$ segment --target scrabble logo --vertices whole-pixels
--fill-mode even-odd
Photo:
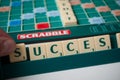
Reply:
[[[26,39],[39,38],[49,37],[53,36],[57,36],[70,35],[71,33],[71,31],[69,30],[57,30],[59,31],[55,31],[43,32],[32,33],[24,34],[18,34],[17,39],[20,40]]]

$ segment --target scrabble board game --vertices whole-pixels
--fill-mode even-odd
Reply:
[[[111,63],[120,61],[120,5],[120,0],[0,0],[0,28],[2,29],[10,35],[15,41],[17,45],[16,47],[17,47],[14,53],[8,56],[1,58],[1,67],[0,65],[1,70],[2,70],[0,75],[5,79],[11,78],[31,75],[44,73],[63,70],[83,67],[95,65]]]
[[[7,1],[1,0],[0,9],[0,27],[5,31],[9,33],[14,32],[19,32],[35,30],[45,29],[49,29],[60,28],[65,27],[61,20],[59,11],[56,3],[55,0],[50,0],[52,1],[46,0],[5,0]],[[95,0],[84,0],[78,1],[80,0],[74,0],[76,1],[71,0],[71,6],[75,16],[77,20],[77,25],[74,26],[78,26],[95,24],[119,22],[120,20],[120,8],[119,3],[120,3],[119,1],[117,5],[117,0],[109,0],[111,1],[105,0],[99,0],[101,1]],[[66,26],[70,26],[72,25],[68,25]]]

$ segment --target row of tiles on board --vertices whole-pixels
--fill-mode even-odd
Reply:
[[[56,3],[57,1],[57,6],[58,6],[61,18],[62,22],[64,26],[75,25],[77,24],[77,20],[72,9],[70,2],[67,0],[57,0]]]
[[[27,54],[26,47],[27,47],[29,51],[28,51],[31,62],[33,60],[37,60],[49,58],[64,56],[69,55],[81,54],[89,52],[101,51],[102,50],[107,50],[111,49],[111,45],[110,36],[108,35],[101,35],[99,36],[90,37],[75,39],[68,40],[58,41],[52,42],[42,43],[30,44],[26,46],[25,45],[24,43],[17,44],[17,46],[15,52],[9,55],[9,58],[11,63],[25,61],[27,60]],[[117,33],[116,36],[118,47],[119,49],[120,47],[120,33]]]

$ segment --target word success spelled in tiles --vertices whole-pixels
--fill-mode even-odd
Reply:
[[[27,51],[30,57],[30,60],[37,60],[49,58],[64,56],[70,55],[81,54],[91,52],[104,50],[108,50],[111,49],[110,36],[108,35],[101,35],[99,36],[89,37],[76,39],[66,40],[51,42],[42,43],[30,44],[26,46],[28,50],[26,50],[25,45],[26,44],[20,43],[22,44],[17,44],[17,47],[14,53],[10,54],[10,60],[11,64],[13,62],[25,61],[26,59],[26,57],[27,53],[26,55]]]

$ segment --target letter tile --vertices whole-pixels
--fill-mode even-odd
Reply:
[[[38,43],[29,45],[29,54],[30,52],[29,56],[30,54],[30,58],[31,62],[33,60],[38,60],[46,58],[46,52],[45,47],[45,43],[41,43],[37,44]]]
[[[120,48],[120,33],[117,33],[116,36],[118,48]]]
[[[79,49],[79,53],[85,53],[90,52],[94,52],[95,50],[94,42],[94,38],[92,37],[85,37],[87,38],[82,38],[78,39],[78,43],[79,47],[78,45]]]
[[[24,43],[21,43],[16,45],[16,49],[15,52],[9,55],[10,61],[11,63],[24,61],[27,60],[27,57],[25,45]]]
[[[78,44],[76,39],[72,39],[74,40],[68,40],[62,41],[63,54],[66,55],[71,55],[79,53],[78,50]]]
[[[111,49],[111,47],[110,36],[108,35],[103,35],[101,36],[95,36],[94,38],[96,51],[105,50]]]
[[[47,58],[58,57],[63,55],[62,48],[62,43],[59,41],[55,41],[57,42],[52,42],[46,43],[46,48]]]

